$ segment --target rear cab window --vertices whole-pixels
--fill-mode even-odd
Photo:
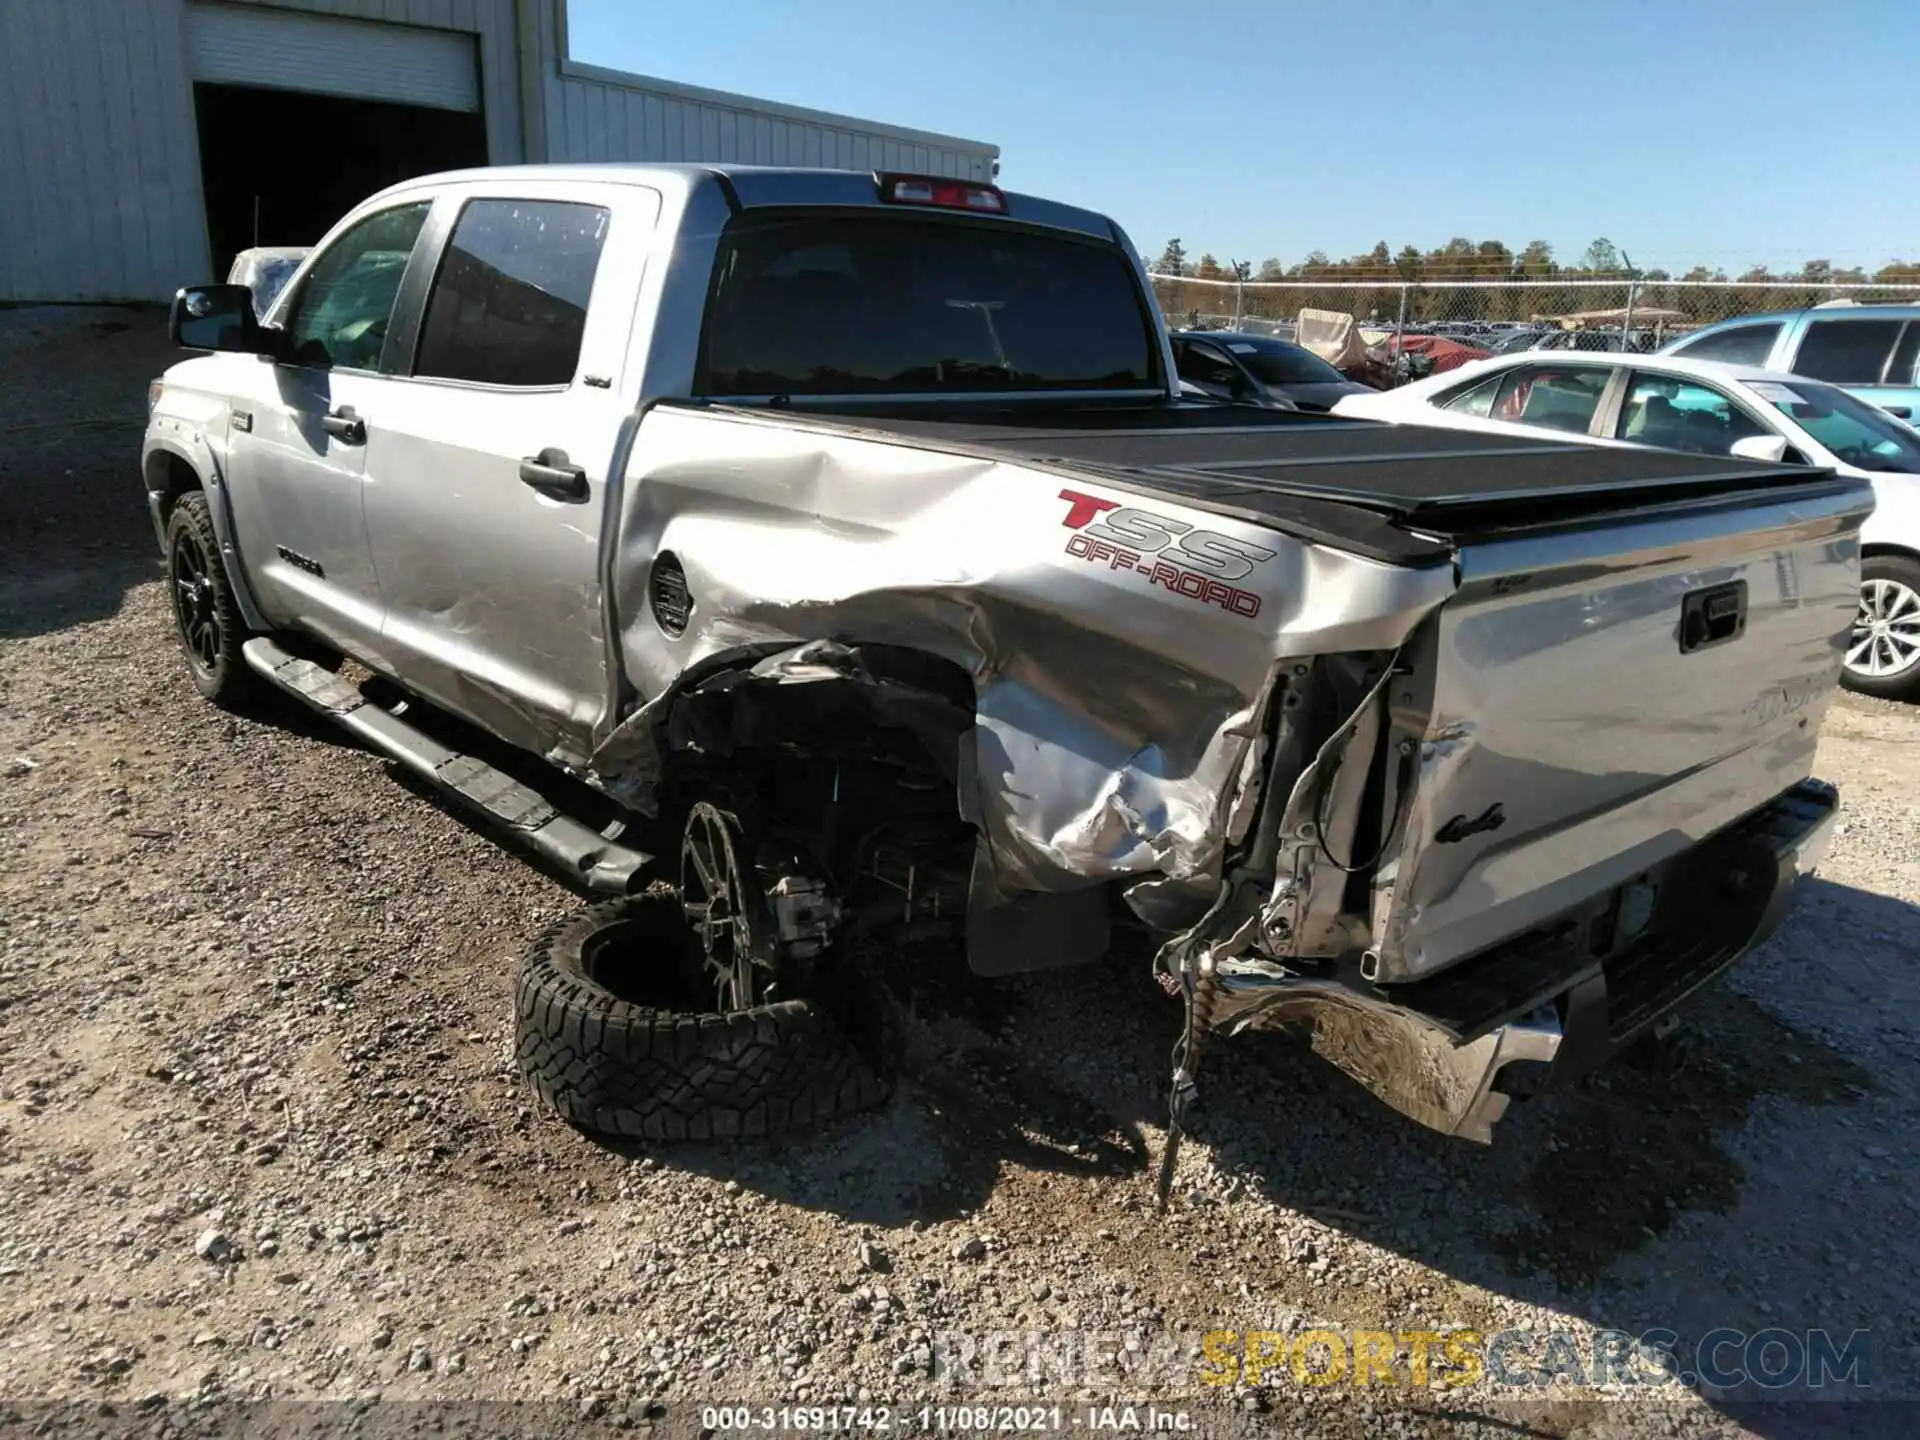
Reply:
[[[1141,391],[1161,388],[1159,340],[1128,259],[1117,245],[1001,221],[854,211],[750,211],[731,221],[719,244],[703,329],[695,392],[717,396],[982,394],[1041,391]]]

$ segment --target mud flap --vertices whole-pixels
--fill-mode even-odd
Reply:
[[[1068,892],[1003,892],[998,886],[989,850],[983,842],[975,848],[966,925],[968,965],[976,975],[994,977],[1081,965],[1098,959],[1109,948],[1111,924],[1105,888],[1096,885]]]

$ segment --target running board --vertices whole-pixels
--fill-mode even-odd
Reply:
[[[653,861],[651,856],[621,845],[559,810],[539,793],[481,760],[449,749],[367,697],[359,688],[315,663],[289,655],[269,638],[256,636],[241,647],[247,663],[264,678],[338,724],[449,797],[506,830],[511,836],[582,881],[593,892],[620,895],[629,894],[636,876]]]

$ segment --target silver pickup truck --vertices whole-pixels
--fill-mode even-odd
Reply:
[[[654,924],[650,963],[606,939],[658,895],[626,900],[538,946],[522,992],[522,1063],[550,1100],[582,1123],[652,1135],[747,1133],[870,1098],[870,1085],[818,1088],[778,1065],[781,1030],[855,942],[907,959],[944,933],[983,975],[1067,967],[1102,955],[1117,923],[1152,931],[1155,977],[1188,1008],[1173,1089],[1176,1123],[1207,1036],[1286,1021],[1388,1103],[1440,1131],[1486,1141],[1511,1096],[1579,1072],[1637,1037],[1767,934],[1824,846],[1838,802],[1809,772],[1854,612],[1866,484],[1803,468],[1384,425],[1181,400],[1166,335],[1134,247],[1107,217],[980,184],[912,175],[688,166],[492,169],[411,180],[366,201],[317,245],[261,322],[241,286],[183,289],[171,322],[192,357],[154,383],[142,468],[191,677],[217,703],[286,690],[604,894],[637,896],[656,876],[633,836],[672,830],[705,1017],[668,1067],[634,1079],[664,1012],[620,999],[621,970],[678,964]]]

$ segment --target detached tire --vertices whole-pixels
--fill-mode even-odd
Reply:
[[[671,1141],[776,1135],[872,1107],[885,1099],[886,1087],[827,1015],[805,1000],[789,1000],[726,1013],[696,1010],[701,978],[678,894],[660,892],[594,906],[550,928],[533,943],[518,973],[516,1045],[520,1072],[545,1103],[574,1125],[605,1135]]]

